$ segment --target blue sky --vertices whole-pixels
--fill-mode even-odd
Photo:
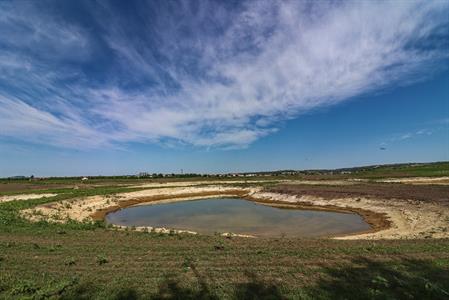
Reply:
[[[332,1],[328,2],[270,1],[1,1],[0,6],[0,176],[26,175],[33,174],[40,176],[132,174],[138,172],[225,172],[285,169],[328,168],[383,163],[449,160],[449,1]]]

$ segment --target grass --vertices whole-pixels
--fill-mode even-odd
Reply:
[[[64,234],[42,229],[32,234],[21,232],[14,235],[0,234],[0,250],[2,254],[0,278],[1,286],[0,298],[21,297],[46,298],[41,295],[54,294],[67,299],[94,298],[105,299],[118,298],[123,299],[124,295],[147,299],[212,299],[221,298],[248,299],[274,299],[291,298],[320,299],[353,298],[355,294],[361,299],[405,298],[411,295],[418,299],[444,299],[449,289],[449,244],[448,240],[375,242],[359,241],[302,240],[280,238],[276,239],[257,239],[227,238],[216,236],[162,235],[149,233],[112,231],[101,228],[90,230],[68,229]]]
[[[45,203],[95,195],[107,195],[139,189],[106,186],[80,190],[67,189],[59,190],[59,195],[51,198],[0,203],[0,299],[274,299],[447,299],[449,295],[449,240],[348,241],[288,239],[280,236],[274,239],[254,239],[168,234],[150,232],[116,231],[106,228],[103,222],[91,223],[68,222],[67,224],[31,223],[20,218],[18,211]]]
[[[356,173],[352,176],[358,177],[378,179],[388,177],[428,177],[449,176],[449,162],[436,162],[438,163],[418,164],[389,165],[382,166],[375,168],[369,168]]]

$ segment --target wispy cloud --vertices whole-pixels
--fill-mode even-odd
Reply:
[[[432,129],[424,128],[426,129],[421,129],[404,133],[398,134],[396,134],[389,138],[384,142],[383,142],[379,145],[383,147],[393,144],[421,137],[433,135],[435,131],[439,131],[440,128],[436,128]]]
[[[183,1],[179,3],[170,1],[162,4],[142,3],[131,11],[123,12],[107,2],[99,5],[88,2],[82,7],[92,14],[88,22],[63,19],[28,3],[24,9],[16,9],[22,2],[0,3],[0,134],[65,147],[95,147],[135,141],[157,143],[167,141],[198,146],[231,148],[244,147],[277,130],[279,124],[314,108],[336,104],[358,95],[423,79],[439,66],[439,62],[448,58],[448,47],[445,43],[448,7],[448,1],[413,1],[303,2],[249,1],[233,7],[226,3]]]

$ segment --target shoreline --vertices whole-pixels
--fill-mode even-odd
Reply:
[[[52,222],[64,222],[70,219],[82,222],[104,220],[106,214],[126,207],[151,203],[165,203],[217,197],[239,197],[262,204],[287,208],[341,212],[348,213],[357,213],[371,226],[371,230],[349,234],[329,237],[336,239],[409,239],[432,238],[449,238],[449,207],[444,206],[433,203],[426,203],[414,200],[406,200],[378,199],[362,197],[350,197],[330,199],[304,195],[300,196],[285,194],[265,192],[259,187],[242,188],[214,185],[201,187],[183,187],[146,189],[139,191],[102,196],[93,196],[73,199],[41,205],[34,208],[22,211],[22,216],[32,221],[46,220]]]

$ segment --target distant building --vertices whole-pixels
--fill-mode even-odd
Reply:
[[[85,181],[89,180],[88,179],[88,177],[84,177],[80,180]]]

